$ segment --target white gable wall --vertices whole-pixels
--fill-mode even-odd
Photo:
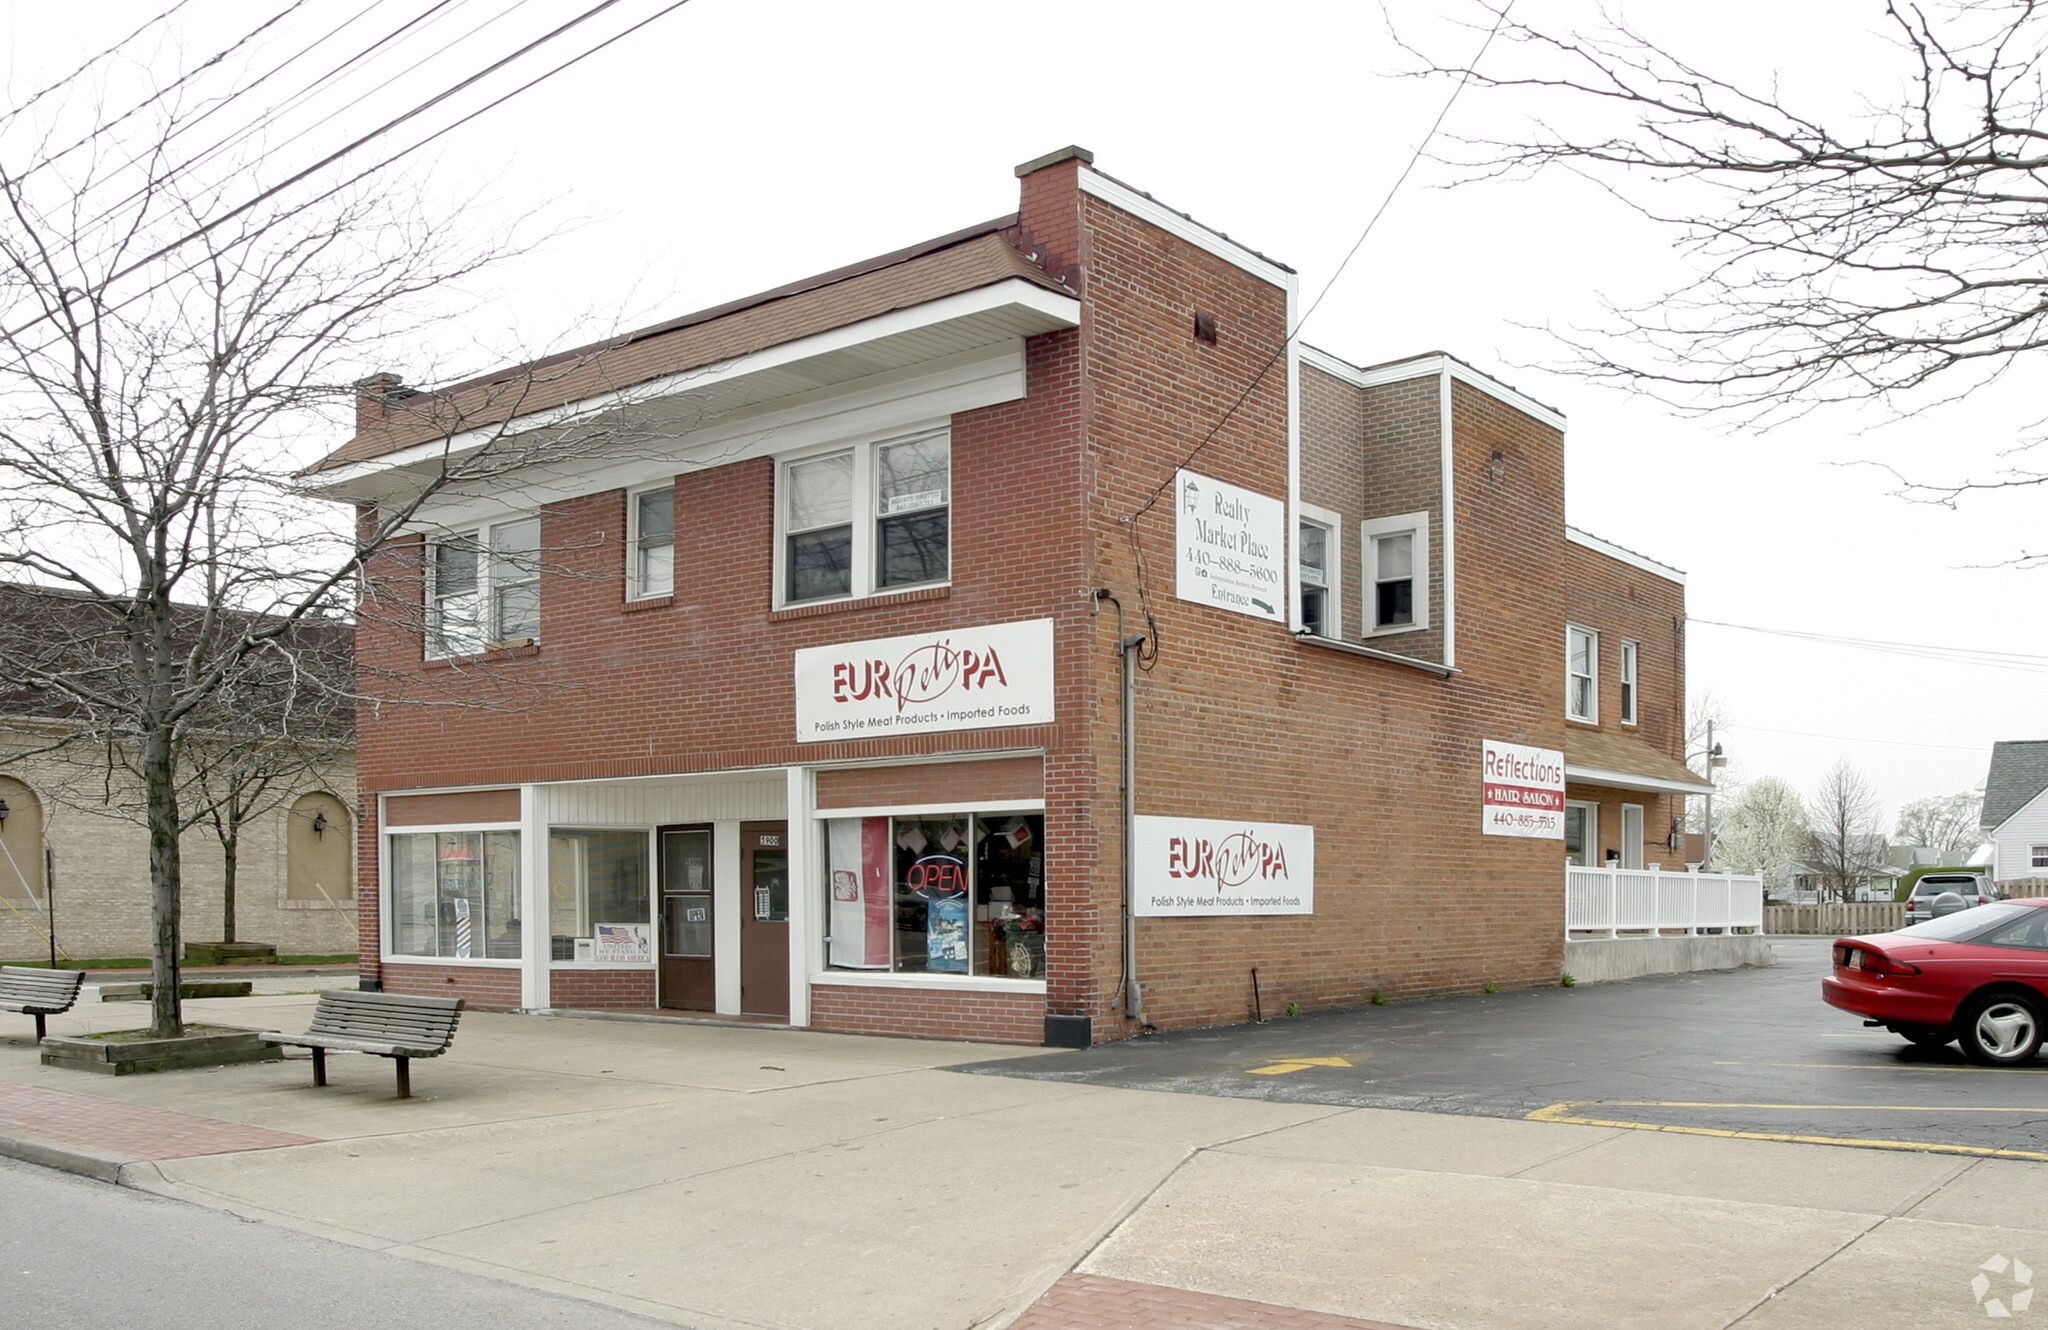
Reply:
[[[1992,870],[1995,882],[2004,882],[2038,876],[2048,876],[2048,869],[2032,868],[2031,849],[2034,845],[2048,845],[2048,788],[2044,790],[1991,832],[1994,851]]]

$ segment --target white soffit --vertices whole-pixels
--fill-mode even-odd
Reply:
[[[1682,586],[1686,584],[1687,573],[1573,527],[1567,526],[1565,535],[1569,541]]]
[[[1441,374],[1447,369],[1451,378],[1475,388],[1561,432],[1566,429],[1566,418],[1562,413],[1450,356],[1432,355],[1368,369],[1357,367],[1313,346],[1303,345],[1300,350],[1303,362],[1354,386],[1368,388]]]
[[[304,477],[308,492],[346,502],[403,487],[394,473],[464,455],[499,439],[536,430],[571,426],[581,420],[659,400],[700,402],[702,416],[723,416],[758,405],[952,357],[981,348],[1079,325],[1079,300],[1022,279],[1013,278],[750,353],[517,418],[507,424],[469,430],[445,440],[428,441],[396,453]]]
[[[1714,794],[1717,787],[1702,781],[1688,782],[1574,764],[1568,761],[1564,772],[1568,780],[1598,786],[1648,792],[1694,795]]]

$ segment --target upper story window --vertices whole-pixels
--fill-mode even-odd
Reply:
[[[426,656],[436,658],[472,654],[496,647],[536,643],[540,636],[540,518],[533,516],[448,534],[431,546],[429,558],[429,603]]]
[[[1566,710],[1568,719],[1589,722],[1598,722],[1597,676],[1598,635],[1591,630],[1575,626],[1567,626],[1567,687]]]
[[[627,596],[631,600],[672,594],[674,582],[674,487],[672,483],[629,495],[628,578]]]
[[[1301,518],[1298,527],[1298,579],[1302,631],[1321,637],[1334,638],[1341,635],[1338,594],[1340,562],[1339,538],[1335,515],[1316,510],[1317,516]]]
[[[946,581],[950,574],[950,434],[943,432],[861,446],[787,461],[781,470],[778,514],[781,601],[785,604],[852,596]]]
[[[1624,639],[1620,645],[1620,699],[1621,721],[1624,725],[1638,725],[1638,644],[1634,641]]]
[[[1414,631],[1428,627],[1428,514],[1414,513],[1370,520],[1361,524],[1365,624],[1369,634]]]

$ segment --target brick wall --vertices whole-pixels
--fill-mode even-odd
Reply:
[[[515,1010],[523,1006],[520,971],[509,968],[398,963],[382,966],[383,991],[410,995],[461,998],[471,1008],[490,1010]]]
[[[815,984],[812,991],[812,1027],[833,1032],[883,1034],[932,1039],[959,1039],[1036,1045],[1043,1042],[1046,1000],[1033,994],[965,993],[930,990]]]
[[[550,972],[551,1007],[590,1010],[652,1010],[657,1006],[656,979],[654,970],[603,970],[555,969]]]

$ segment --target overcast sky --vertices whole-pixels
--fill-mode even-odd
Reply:
[[[1071,142],[1093,149],[1098,167],[1299,270],[1305,294],[1322,290],[1444,106],[1448,84],[1397,76],[1410,66],[1374,3],[1042,2],[1025,6],[883,0],[697,0],[437,142],[430,160],[451,195],[481,189],[477,225],[528,212],[567,230],[498,273],[444,353],[453,358],[566,344],[729,299],[1015,210],[1015,164]],[[1669,235],[1570,179],[1456,184],[1449,168],[1425,162],[1406,183],[1304,332],[1305,340],[1359,364],[1445,349],[1567,414],[1570,522],[1688,572],[1691,693],[1718,699],[1734,776],[1777,775],[1810,792],[1833,759],[1845,757],[1875,781],[1891,815],[1906,801],[1981,783],[1994,739],[2048,737],[2048,696],[2039,672],[1799,641],[1763,629],[2044,655],[2043,572],[2000,566],[2042,539],[2048,492],[1989,494],[1954,511],[1902,502],[1878,461],[1933,478],[1985,473],[2033,419],[2018,383],[1900,424],[1871,411],[1830,413],[1761,435],[1729,432],[1553,370],[1563,354],[1539,329],[1596,321],[1600,299],[1649,296],[1682,278]],[[1897,84],[1875,30],[1879,0],[1727,1],[1711,6],[1636,5],[1642,23],[1709,69],[1781,80],[1789,92],[1837,108],[1860,91],[1882,101]],[[385,55],[419,60],[392,88],[317,116],[322,133],[367,127],[435,80],[446,84],[586,6],[558,1],[466,0]],[[3,20],[13,96],[164,4],[9,6]],[[1441,23],[1444,0],[1388,0],[1401,32],[1451,60],[1475,51],[1482,34]],[[428,8],[428,0],[360,0],[282,25],[273,51],[292,49],[361,8],[386,30]],[[1515,104],[1468,90],[1444,125],[1449,134],[1513,133]],[[189,50],[268,17],[278,5],[209,4]],[[1521,0],[1516,15],[1565,27],[1593,20],[1591,4]],[[627,0],[588,29],[615,33],[669,0]],[[282,158],[312,151],[318,133],[280,148]]]

